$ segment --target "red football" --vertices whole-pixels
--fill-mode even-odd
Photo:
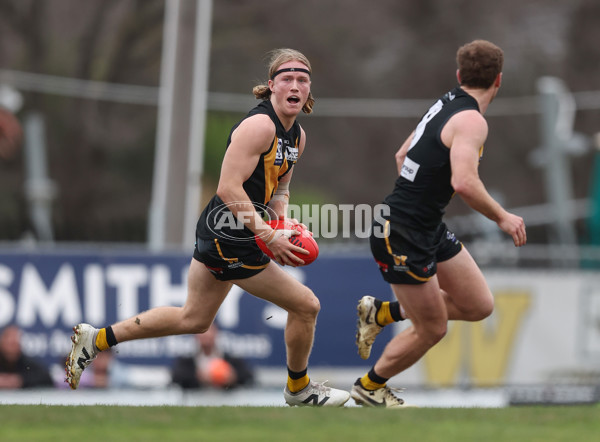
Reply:
[[[294,245],[309,251],[308,255],[294,252],[295,255],[304,261],[303,265],[307,265],[313,262],[318,257],[319,251],[318,244],[314,239],[310,231],[303,228],[297,224],[293,224],[288,221],[280,220],[271,220],[267,222],[272,228],[277,230],[284,229],[294,229],[299,231],[300,235],[290,236],[289,241]],[[273,259],[273,254],[262,239],[256,236],[256,243],[267,256]]]

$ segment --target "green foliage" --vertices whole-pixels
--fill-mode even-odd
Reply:
[[[322,205],[332,201],[333,197],[322,190],[311,187],[306,183],[299,180],[293,179],[290,188],[290,204],[301,206],[304,205]]]
[[[226,147],[229,134],[232,127],[243,118],[242,114],[219,112],[209,112],[207,115],[206,126],[204,166],[204,175],[206,179],[216,184],[219,178],[221,166]],[[315,204],[321,205],[332,200],[332,196],[324,193],[322,189],[308,186],[306,182],[301,182],[297,180],[293,180],[291,190],[291,199],[290,203],[301,206],[306,204],[310,205]]]
[[[336,409],[265,407],[130,407],[108,406],[38,406],[0,405],[0,439],[5,442],[14,441],[46,441],[80,439],[88,441],[124,440],[135,441],[163,441],[167,440],[188,441],[366,441],[399,440],[408,441],[507,441],[516,442],[592,440],[599,434],[598,406],[543,407],[516,407],[499,409],[455,408],[448,409],[428,408],[397,410],[348,407]]]
[[[210,112],[207,114],[206,125],[204,164],[204,175],[211,180],[217,182],[219,177],[222,160],[224,155],[230,130],[244,115],[220,112]]]

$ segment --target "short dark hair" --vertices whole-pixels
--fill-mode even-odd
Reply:
[[[459,72],[461,85],[469,87],[487,89],[493,84],[496,78],[502,71],[504,57],[502,49],[490,42],[485,40],[475,40],[460,47],[457,52],[456,59]]]

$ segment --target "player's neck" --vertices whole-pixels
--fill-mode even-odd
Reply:
[[[296,119],[296,114],[290,115],[286,114],[283,109],[280,108],[277,104],[272,102],[273,108],[277,116],[284,128],[286,132],[290,130],[294,123]]]
[[[478,103],[479,109],[482,115],[485,113],[489,105],[493,100],[497,92],[498,88],[492,85],[489,89],[473,88],[462,86],[461,87],[463,90],[474,98]]]

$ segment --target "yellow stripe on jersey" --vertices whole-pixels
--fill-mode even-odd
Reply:
[[[275,165],[278,149],[279,138],[275,137],[272,147],[263,158],[264,178],[265,195],[264,196],[264,204],[267,204],[270,200],[279,183],[279,178],[289,170],[290,166],[286,157],[285,149],[283,146],[279,153],[283,156],[281,165]],[[298,143],[296,139],[296,148]]]
[[[275,137],[273,144],[269,152],[265,155],[263,159],[265,186],[264,204],[268,203],[274,191],[277,187],[278,183],[278,166],[275,166],[275,162],[278,149],[277,150],[278,141],[279,141],[277,137]]]

